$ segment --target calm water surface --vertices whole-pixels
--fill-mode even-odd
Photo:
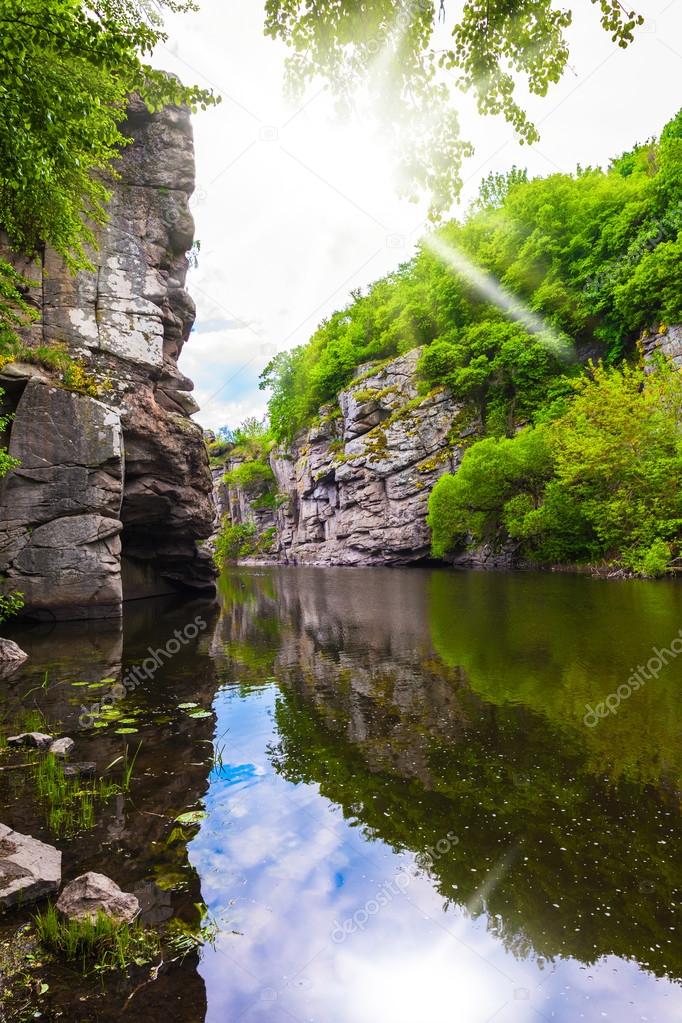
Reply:
[[[682,587],[667,583],[607,582],[572,576],[480,574],[430,570],[256,568],[233,570],[221,580],[221,607],[163,601],[131,605],[122,632],[100,626],[25,627],[12,633],[31,654],[30,668],[2,685],[6,729],[33,707],[78,739],[78,759],[95,760],[101,772],[128,745],[142,743],[130,792],[99,805],[93,830],[56,837],[24,771],[1,774],[2,821],[61,846],[66,879],[88,869],[101,870],[141,896],[146,921],[160,925],[174,916],[195,925],[203,903],[220,929],[213,945],[165,968],[148,984],[148,967],[99,987],[52,966],[46,1019],[271,1023],[507,1023],[601,1021],[665,1023],[682,1018],[682,949],[679,926],[682,738],[682,655],[591,728],[584,724],[586,705],[595,706],[677,636],[682,625]],[[78,716],[108,687],[87,687],[139,663],[198,615],[207,627],[95,727],[77,730]],[[177,829],[176,816],[199,807],[207,813],[198,826]],[[23,918],[4,918],[2,938]]]

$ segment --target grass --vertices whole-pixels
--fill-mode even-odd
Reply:
[[[53,905],[49,905],[46,910],[35,915],[34,921],[39,941],[43,947],[69,962],[79,963],[84,974],[91,971],[123,970],[132,965],[142,965],[154,959],[160,953],[160,940],[155,931],[145,928],[139,923],[128,924],[114,921],[101,910],[93,917],[76,920],[61,919]]]
[[[122,763],[122,777],[120,785],[120,790],[125,792],[129,791],[133,775],[134,767],[142,745],[141,741],[131,759],[129,756],[129,748],[126,743],[123,754],[110,763],[106,769],[108,771],[118,763]]]
[[[95,802],[104,802],[120,791],[120,786],[101,778],[85,783],[79,779],[72,779],[65,777],[61,763],[51,754],[47,754],[36,762],[34,776],[38,796],[45,803],[47,823],[53,834],[69,837],[81,831],[91,830],[95,825]]]

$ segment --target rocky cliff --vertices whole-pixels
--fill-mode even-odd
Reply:
[[[429,494],[440,475],[457,470],[465,446],[478,434],[478,426],[445,388],[423,395],[418,387],[417,366],[422,349],[415,349],[388,363],[360,368],[353,383],[338,395],[338,405],[322,407],[315,423],[289,446],[271,451],[272,482],[249,489],[224,484],[224,472],[241,464],[233,458],[213,470],[218,517],[230,525],[251,525],[256,538],[238,560],[321,565],[359,565],[404,564],[429,558],[430,534],[426,521]],[[461,551],[449,560],[460,566],[512,568],[521,565],[515,544],[498,548],[488,544]],[[682,365],[682,324],[650,331],[640,339],[640,351],[649,364],[657,353],[671,359],[676,366]]]
[[[188,110],[171,108],[152,114],[133,100],[123,132],[134,140],[123,152],[109,208],[109,222],[99,232],[99,245],[92,257],[94,269],[73,276],[49,248],[31,265],[4,251],[35,284],[28,296],[39,314],[25,337],[29,350],[23,359],[3,362],[0,372],[5,411],[14,414],[6,442],[20,464],[0,486],[0,566],[6,589],[23,591],[29,615],[66,618],[119,616],[123,599],[168,591],[179,586],[210,590],[215,574],[211,557],[198,543],[210,534],[214,515],[209,468],[201,429],[189,418],[198,408],[190,393],[193,386],[176,365],[194,320],[194,305],[184,287],[194,230],[188,202],[194,186],[193,140]],[[85,370],[57,378],[50,368],[50,353],[62,349]]]
[[[438,389],[424,396],[418,393],[416,367],[422,350],[416,349],[388,363],[374,367],[361,367],[354,382],[339,394],[338,406],[323,407],[315,424],[286,449],[275,450],[270,456],[276,494],[276,507],[267,511],[241,490],[221,485],[222,472],[216,470],[217,493],[220,512],[232,523],[255,522],[259,533],[275,532],[269,557],[279,562],[324,565],[352,565],[405,564],[429,557],[430,538],[426,520],[428,495],[439,476],[459,465],[462,441],[474,428],[460,423],[462,409],[445,389]]]

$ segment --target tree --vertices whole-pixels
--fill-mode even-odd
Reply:
[[[566,36],[573,14],[552,0],[467,0],[451,34],[451,44],[442,49],[433,37],[439,20],[446,17],[445,0],[437,7],[431,0],[331,0],[266,0],[265,34],[282,40],[292,49],[287,68],[289,87],[299,93],[308,81],[320,76],[328,80],[344,109],[354,105],[358,84],[369,90],[384,124],[394,132],[406,191],[428,190],[434,217],[450,207],[461,186],[459,172],[463,158],[473,152],[470,144],[462,140],[446,72],[454,73],[457,87],[473,93],[481,114],[503,114],[522,142],[532,144],[540,135],[514,97],[517,79],[521,79],[531,93],[543,96],[562,76],[570,56]],[[600,11],[602,26],[619,46],[625,47],[632,41],[634,29],[644,20],[617,0],[590,0]]]
[[[487,438],[474,444],[465,454],[457,474],[443,476],[434,489],[428,506],[434,553],[440,558],[469,542],[502,545],[511,539],[524,556],[542,562],[604,561],[644,575],[664,573],[680,552],[682,541],[682,377],[672,364],[662,360],[653,372],[626,365],[616,370],[597,366],[574,382],[574,398],[559,418],[522,431],[512,438]]]
[[[164,38],[159,11],[164,7],[174,11],[195,10],[194,3],[167,0],[156,5],[160,10],[148,15],[149,4],[132,0],[0,0],[0,223],[12,248],[31,256],[47,243],[65,259],[72,272],[89,266],[88,248],[95,243],[94,227],[104,221],[109,194],[105,181],[121,148],[129,141],[121,131],[128,94],[137,92],[152,110],[172,102],[204,107],[216,101],[210,92],[181,82],[151,67],[146,59]],[[16,294],[26,282],[16,278],[5,263],[0,265],[0,329],[10,337],[26,312]]]

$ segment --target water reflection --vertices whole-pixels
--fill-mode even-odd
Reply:
[[[240,686],[224,688],[215,704],[220,728],[230,729],[229,757],[237,773],[211,782],[209,822],[189,848],[208,902],[241,934],[223,934],[217,950],[201,960],[209,991],[208,1018],[364,1020],[527,1020],[540,1013],[552,1019],[666,1020],[682,1008],[678,984],[682,964],[676,928],[679,856],[680,668],[634,696],[623,712],[592,731],[582,725],[584,701],[599,699],[652,647],[675,635],[679,596],[675,587],[614,585],[576,578],[458,575],[446,572],[285,569],[233,572],[225,584],[226,615],[213,654]],[[443,855],[433,855],[447,834],[457,835],[457,843]],[[390,888],[404,870],[411,879],[403,891]]]
[[[196,904],[201,901],[200,879],[188,859],[186,841],[169,841],[175,816],[199,802],[208,787],[213,717],[194,719],[177,708],[185,701],[211,706],[216,684],[206,635],[188,644],[153,678],[145,681],[119,704],[122,716],[132,714],[135,727],[126,735],[118,734],[115,721],[105,728],[79,729],[79,715],[111,687],[88,689],[104,678],[119,680],[127,667],[142,662],[150,645],[163,643],[200,612],[213,627],[217,610],[206,602],[181,603],[172,599],[130,604],[122,628],[99,623],[16,626],[12,634],[31,655],[25,669],[4,682],[1,709],[4,734],[31,714],[40,713],[48,728],[75,737],[77,759],[97,763],[97,774],[107,775],[107,766],[119,759],[127,742],[132,753],[139,747],[130,793],[121,793],[96,807],[94,827],[71,838],[53,834],[29,771],[13,771],[0,775],[1,820],[19,831],[58,845],[62,852],[62,871],[65,882],[88,870],[103,872],[140,898],[143,924],[157,926],[175,916],[189,923],[197,921]],[[206,994],[194,954],[179,968],[162,970],[154,983],[147,984],[149,968],[133,968],[130,978],[106,977],[106,982],[84,981],[75,970],[52,966],[44,974],[51,991],[41,1003],[42,1018],[49,1020],[106,1021],[126,1018],[156,1022],[165,1019],[170,1007],[186,1023],[203,1023],[206,1013]],[[11,940],[15,926],[30,917],[27,910],[2,917],[0,939]]]
[[[608,583],[573,577],[460,574],[446,571],[282,568],[234,570],[221,580],[223,610],[166,600],[131,605],[122,631],[96,626],[40,626],[13,635],[32,654],[27,669],[3,684],[2,712],[6,723],[33,706],[74,734],[87,683],[117,677],[201,613],[208,627],[123,702],[137,731],[126,738],[112,726],[78,733],[78,757],[106,768],[127,742],[143,742],[130,796],[107,803],[92,832],[61,841],[66,879],[88,869],[101,870],[141,897],[146,921],[195,920],[202,901],[221,927],[215,946],[164,969],[150,984],[147,970],[94,991],[63,971],[53,970],[47,1019],[160,1021],[169,1015],[186,1023],[243,1023],[318,1020],[328,1023],[490,1023],[613,1019],[621,1023],[667,1021],[682,1016],[682,954],[678,937],[682,658],[592,730],[583,726],[584,705],[604,699],[654,647],[668,644],[682,621],[681,588],[668,584]],[[19,775],[0,775],[3,822],[51,841],[44,815]],[[173,835],[176,815],[201,804],[208,815],[199,828]],[[192,718],[194,704],[213,713]]]

